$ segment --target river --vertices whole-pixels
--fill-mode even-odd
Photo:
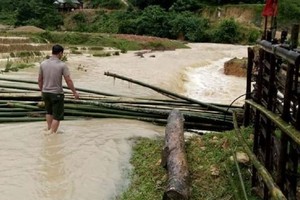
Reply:
[[[148,123],[133,120],[111,119],[95,119],[91,120],[62,121],[59,131],[63,134],[44,136],[43,131],[46,126],[45,122],[23,123],[0,124],[0,200],[107,200],[114,199],[129,183],[128,174],[132,168],[129,162],[131,154],[132,138],[140,136],[151,138],[164,135],[164,127],[158,126]],[[94,57],[87,54],[81,55],[68,55],[68,64],[76,87],[92,89],[110,93],[130,96],[156,98],[165,98],[151,90],[103,75],[107,71],[135,79],[206,102],[229,103],[245,92],[245,78],[240,78],[224,75],[222,69],[224,62],[233,57],[247,57],[247,46],[219,44],[202,44],[189,44],[190,49],[180,49],[173,51],[161,51],[144,54],[144,58],[135,55],[135,51],[115,56],[100,58]],[[37,80],[38,64],[36,67],[0,75],[4,77]],[[242,99],[236,104],[243,104]]]

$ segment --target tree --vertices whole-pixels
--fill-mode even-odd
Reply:
[[[280,1],[279,2],[279,13],[278,15],[279,19],[283,21],[283,22],[288,21],[294,23],[299,23],[300,11],[300,1],[298,0],[282,0]]]
[[[202,6],[202,4],[197,0],[177,0],[170,8],[170,10],[179,12],[186,11],[195,11],[199,10]]]
[[[61,15],[54,6],[52,2],[53,1],[45,0],[41,1],[37,0],[32,0],[28,1],[24,1],[20,2],[17,12],[15,25],[17,26],[26,25],[32,25],[37,26],[41,28],[48,29],[54,29],[58,26],[63,24],[63,19]]]
[[[160,37],[167,37],[171,34],[169,32],[170,28],[170,25],[168,24],[169,18],[168,19],[169,13],[159,6],[148,6],[142,13],[142,14],[137,20],[137,32],[135,33],[142,35],[150,35]]]
[[[171,31],[172,37],[176,39],[180,37],[184,37],[181,39],[185,39],[194,42],[201,42],[206,41],[208,36],[207,35],[206,30],[209,29],[209,22],[207,19],[196,16],[193,13],[189,12],[185,12],[180,14],[175,14],[174,12],[173,18],[170,22],[171,27]]]

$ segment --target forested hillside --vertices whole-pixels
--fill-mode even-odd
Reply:
[[[213,42],[236,43],[252,43],[260,36],[262,21],[261,13],[263,6],[263,0],[154,0],[84,0],[84,9],[76,10],[72,12],[63,12],[58,10],[54,0],[1,0],[0,9],[0,24],[5,24],[16,26],[32,25],[47,30],[61,30],[85,32],[118,33],[144,35],[148,35],[173,39],[182,39],[194,42]],[[299,21],[300,15],[300,0],[279,0],[279,7],[278,26],[283,27]],[[66,4],[72,4],[72,0],[66,0]]]

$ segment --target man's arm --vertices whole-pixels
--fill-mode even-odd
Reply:
[[[39,73],[38,80],[38,84],[40,91],[42,91],[43,85],[43,76],[40,74]]]
[[[72,80],[70,76],[68,75],[66,76],[64,76],[65,81],[67,85],[72,92],[75,98],[75,99],[79,99],[79,95],[76,91]]]

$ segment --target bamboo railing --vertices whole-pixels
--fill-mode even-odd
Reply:
[[[256,54],[249,47],[248,52],[247,92],[244,119],[244,125],[248,126],[252,121],[254,129],[254,134],[253,153],[268,172],[287,199],[292,200],[299,199],[300,193],[298,189],[298,185],[300,174],[298,169],[300,164],[299,155],[300,143],[300,89],[300,53],[285,43],[279,44],[274,44],[275,40],[272,42],[265,40],[258,41],[259,46],[259,50]],[[268,184],[261,181],[262,175],[255,166],[252,169],[252,187],[257,188],[263,199],[267,200],[272,198],[269,194],[273,191]]]

